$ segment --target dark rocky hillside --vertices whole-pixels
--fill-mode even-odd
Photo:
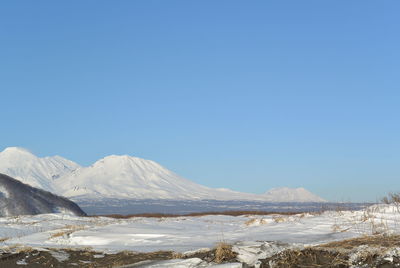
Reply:
[[[36,188],[30,186],[1,173],[0,176],[0,216],[34,215],[37,214],[63,212],[81,216],[87,215],[78,205],[66,198],[52,194],[52,193]]]

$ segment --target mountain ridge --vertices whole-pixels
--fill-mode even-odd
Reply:
[[[39,158],[23,148],[12,147],[0,152],[0,171],[8,175],[14,176],[18,179],[36,183],[39,187],[70,198],[115,198],[138,199],[154,199],[199,200],[205,199],[224,200],[245,200],[283,202],[324,202],[325,200],[302,188],[293,189],[284,187],[279,191],[272,189],[264,194],[243,193],[224,188],[216,189],[201,185],[184,178],[161,166],[157,162],[127,155],[109,155],[99,160],[87,167],[81,167],[76,163],[58,156]],[[16,164],[6,159],[7,154],[18,160]],[[26,158],[28,163],[24,162]]]
[[[20,147],[8,147],[0,153],[0,173],[4,173],[29,185],[35,187],[49,191],[54,191],[52,185],[52,181],[72,171],[81,167],[81,166],[74,162],[60,156],[44,157],[38,157],[36,156],[28,150]]]

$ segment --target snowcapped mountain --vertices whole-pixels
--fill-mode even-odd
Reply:
[[[104,158],[98,161],[91,166],[86,168],[81,168],[69,174],[54,182],[54,187],[57,192],[68,197],[97,197],[120,198],[151,199],[216,199],[227,200],[236,198],[241,199],[261,199],[261,197],[256,195],[236,192],[228,190],[221,190],[209,188],[195,183],[183,178],[172,172],[164,168],[155,162],[125,155],[121,156],[112,155]]]
[[[281,188],[274,188],[268,191],[264,194],[265,198],[265,200],[269,201],[280,202],[325,202],[327,201],[314,194],[303,188],[291,188],[283,187]]]
[[[81,167],[79,165],[71,161],[58,156],[40,158],[25,149],[17,147],[9,147],[0,153],[0,173],[6,174],[31,186],[40,188],[49,191],[53,191],[52,183],[56,179]]]
[[[87,215],[75,203],[63,197],[58,196],[46,191],[36,188],[30,186],[1,173],[0,175],[0,216],[34,215],[37,214],[62,212],[80,216]]]
[[[241,193],[227,189],[215,189],[200,185],[184,178],[170,171],[153,161],[125,155],[121,156],[113,155],[104,158],[87,167],[81,167],[73,162],[58,156],[39,158],[23,148],[11,147],[0,153],[0,172],[13,177],[23,182],[76,200],[82,198],[90,199],[107,198],[134,199],[150,199],[199,200],[203,199],[224,200],[246,200],[280,202],[321,202],[325,200],[302,188],[294,189],[286,188],[274,189],[264,194]]]

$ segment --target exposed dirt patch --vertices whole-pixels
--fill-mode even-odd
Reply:
[[[114,254],[107,254],[90,250],[74,249],[56,249],[50,248],[42,250],[30,249],[19,250],[21,252],[7,253],[0,254],[0,267],[8,267],[12,268],[17,267],[100,267],[118,267],[126,265],[133,264],[148,260],[156,261],[159,260],[167,260],[179,258],[181,259],[194,258],[199,258],[208,262],[214,262],[222,263],[235,261],[236,254],[231,251],[231,245],[220,245],[215,249],[205,251],[201,251],[185,255],[170,251],[161,251],[149,253],[140,253],[125,251]]]
[[[344,254],[338,252],[310,248],[302,250],[287,250],[280,253],[270,258],[263,260],[261,267],[277,267],[284,268],[307,267],[325,267],[340,268],[349,267],[347,264],[348,256]]]
[[[399,255],[390,255],[390,249],[394,249],[400,246],[400,236],[388,236],[379,235],[375,236],[369,236],[328,243],[313,247],[306,248],[302,250],[286,250],[267,259],[263,260],[261,267],[268,268],[276,267],[283,268],[293,268],[308,267],[312,268],[323,267],[341,268],[350,267],[370,267],[385,268],[400,267],[400,260]]]
[[[166,260],[174,258],[173,252],[168,252],[138,253],[124,251],[116,254],[108,254],[87,250],[54,249],[46,249],[49,251],[42,251],[34,250],[26,252],[12,253],[5,253],[0,256],[0,267],[50,267],[116,267],[148,260]]]

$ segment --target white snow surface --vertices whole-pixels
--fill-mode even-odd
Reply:
[[[110,198],[133,199],[153,199],[194,200],[208,199],[219,200],[252,200],[282,202],[323,202],[324,200],[302,188],[293,189],[287,188],[274,189],[266,194],[255,194],[238,192],[227,189],[215,189],[204,186],[183,178],[153,161],[125,155],[120,156],[114,155],[108,156],[87,167],[82,167],[73,162],[58,156],[41,158],[37,157],[25,149],[16,147],[9,147],[0,153],[0,172],[19,180],[32,186],[40,188],[71,198]]]
[[[27,150],[19,147],[9,147],[0,153],[0,172],[23,182],[31,186],[50,191],[54,191],[53,186],[53,181],[62,176],[73,171],[81,167],[78,164],[59,156],[39,158]]]
[[[390,234],[399,232],[398,223],[400,219],[400,213],[397,207],[386,205],[375,205],[364,210],[358,211],[328,211],[321,214],[301,214],[289,216],[276,215],[262,216],[222,216],[215,215],[195,217],[184,216],[173,218],[142,218],[116,219],[101,217],[81,217],[59,214],[46,214],[31,216],[7,217],[0,218],[0,238],[9,238],[0,243],[3,249],[12,248],[16,245],[36,247],[59,248],[81,248],[90,247],[96,250],[106,252],[116,252],[124,250],[143,252],[151,252],[161,250],[172,250],[183,253],[214,247],[219,242],[226,242],[234,245],[233,250],[239,253],[238,259],[243,262],[252,265],[256,264],[258,259],[270,256],[288,248],[301,248],[308,245],[313,245],[338,240],[372,234],[377,232]],[[192,267],[204,267],[199,264]],[[258,224],[249,224],[256,221]]]

